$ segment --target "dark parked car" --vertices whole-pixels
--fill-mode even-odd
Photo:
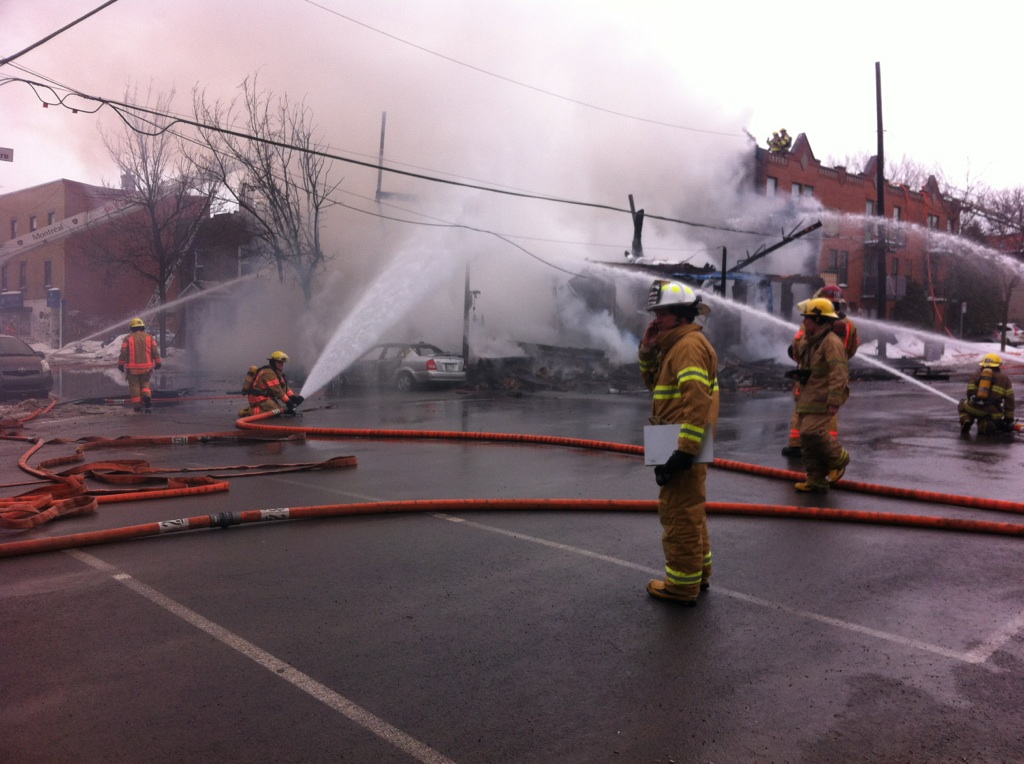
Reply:
[[[384,343],[375,346],[365,353],[340,374],[336,381],[342,385],[393,385],[403,391],[409,391],[419,385],[435,383],[457,384],[464,383],[466,378],[465,364],[462,356],[444,351],[433,345],[421,341],[410,343]]]
[[[43,353],[32,349],[27,343],[17,337],[6,335],[0,335],[0,396],[47,397],[53,386],[53,375]]]

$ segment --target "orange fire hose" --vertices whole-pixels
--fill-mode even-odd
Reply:
[[[0,544],[0,557],[9,557],[110,543],[178,532],[261,522],[394,513],[492,511],[625,511],[656,512],[658,502],[653,500],[516,499],[439,499],[326,505],[219,513],[98,531]],[[1024,525],[982,521],[822,508],[709,502],[707,506],[709,514],[733,514],[806,519],[813,518],[1003,535],[1024,536]]]
[[[224,513],[50,538],[0,544],[0,557],[28,554],[151,536],[182,530],[191,530],[270,520],[300,519],[395,512],[488,510],[493,511],[536,510],[561,511],[656,511],[657,501],[554,499],[442,499],[430,500],[329,505]],[[237,427],[279,437],[466,440],[525,443],[599,450],[642,456],[642,446],[592,440],[527,434],[425,430],[391,430],[301,427],[265,424],[261,421],[278,415],[274,411],[239,419]],[[810,507],[708,502],[708,513],[834,520],[1019,536],[1024,535],[1024,525],[961,519]],[[845,481],[840,481],[835,487],[904,498],[1024,514],[1024,504],[1012,502]],[[84,483],[84,472],[99,473],[96,464],[59,474],[29,466],[27,459],[43,445],[37,440],[18,463],[25,471],[63,482],[66,493],[74,494]],[[39,488],[0,506],[0,519],[5,505],[20,513],[17,522],[32,522],[31,512],[60,516],[61,512],[40,511],[48,489]],[[124,443],[205,442],[209,438],[230,436],[228,432],[208,435],[137,439],[94,439],[79,448],[106,447]],[[716,458],[713,466],[790,480],[804,477],[799,473]],[[182,490],[119,492],[90,497],[95,501],[129,501]],[[148,471],[135,460],[99,464],[131,473]],[[80,459],[80,455],[47,461],[46,468]],[[94,511],[95,506],[68,507],[67,514]],[[195,492],[209,492],[216,481],[209,477]],[[338,466],[352,466],[356,457],[341,457]],[[48,494],[55,494],[56,488],[50,486]]]
[[[333,438],[472,440],[529,443],[608,451],[643,456],[643,446],[593,440],[523,434],[425,430],[392,430],[290,427],[263,424],[259,421],[276,415],[272,413],[264,413],[241,419],[236,423],[240,427],[275,433],[299,430],[312,437]],[[1024,503],[904,488],[846,480],[836,482],[835,487],[858,492],[904,499],[1020,514],[1024,514]],[[805,473],[716,458],[713,463],[714,467],[792,481],[805,479]]]

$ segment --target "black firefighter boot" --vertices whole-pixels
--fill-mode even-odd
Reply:
[[[148,414],[152,414],[152,399],[150,395],[144,395],[143,400],[144,412]]]

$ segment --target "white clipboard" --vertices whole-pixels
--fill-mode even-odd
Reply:
[[[675,424],[667,425],[648,425],[644,427],[644,466],[652,466],[663,465],[677,448],[680,429],[680,425]],[[699,450],[695,458],[695,463],[712,463],[714,459],[714,439],[712,430],[710,426],[706,431]]]

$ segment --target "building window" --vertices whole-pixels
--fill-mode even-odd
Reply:
[[[828,271],[836,274],[836,283],[842,285],[848,284],[848,270],[849,252],[845,250],[830,249],[828,259]]]
[[[37,230],[38,226],[38,220],[36,215],[29,215],[29,231],[31,232]]]
[[[930,213],[927,217],[927,227],[931,229],[939,229],[939,217]]]
[[[867,200],[865,204],[865,216],[866,220],[864,226],[864,239],[865,243],[877,243],[879,240],[880,226],[875,217],[875,202],[872,200]]]
[[[9,286],[8,277],[8,265],[0,266],[0,291],[8,291]]]
[[[766,178],[766,195],[771,197],[776,195],[778,186],[778,179],[770,176]]]
[[[862,289],[862,297],[867,298],[873,298],[877,293],[877,286],[879,270],[879,263],[878,254],[874,252],[869,253],[865,251],[864,258],[864,271]]]
[[[813,186],[797,183],[793,183],[791,190],[791,194],[796,197],[803,196],[814,196],[814,190]]]
[[[19,265],[19,289],[23,289],[27,288],[27,262],[20,262]]]
[[[17,219],[15,218],[10,220],[10,238],[14,240],[17,236]]]
[[[52,284],[52,261],[48,260],[44,262],[44,286],[48,289]]]
[[[47,225],[53,225],[56,221],[56,211],[49,211],[47,214]]]

